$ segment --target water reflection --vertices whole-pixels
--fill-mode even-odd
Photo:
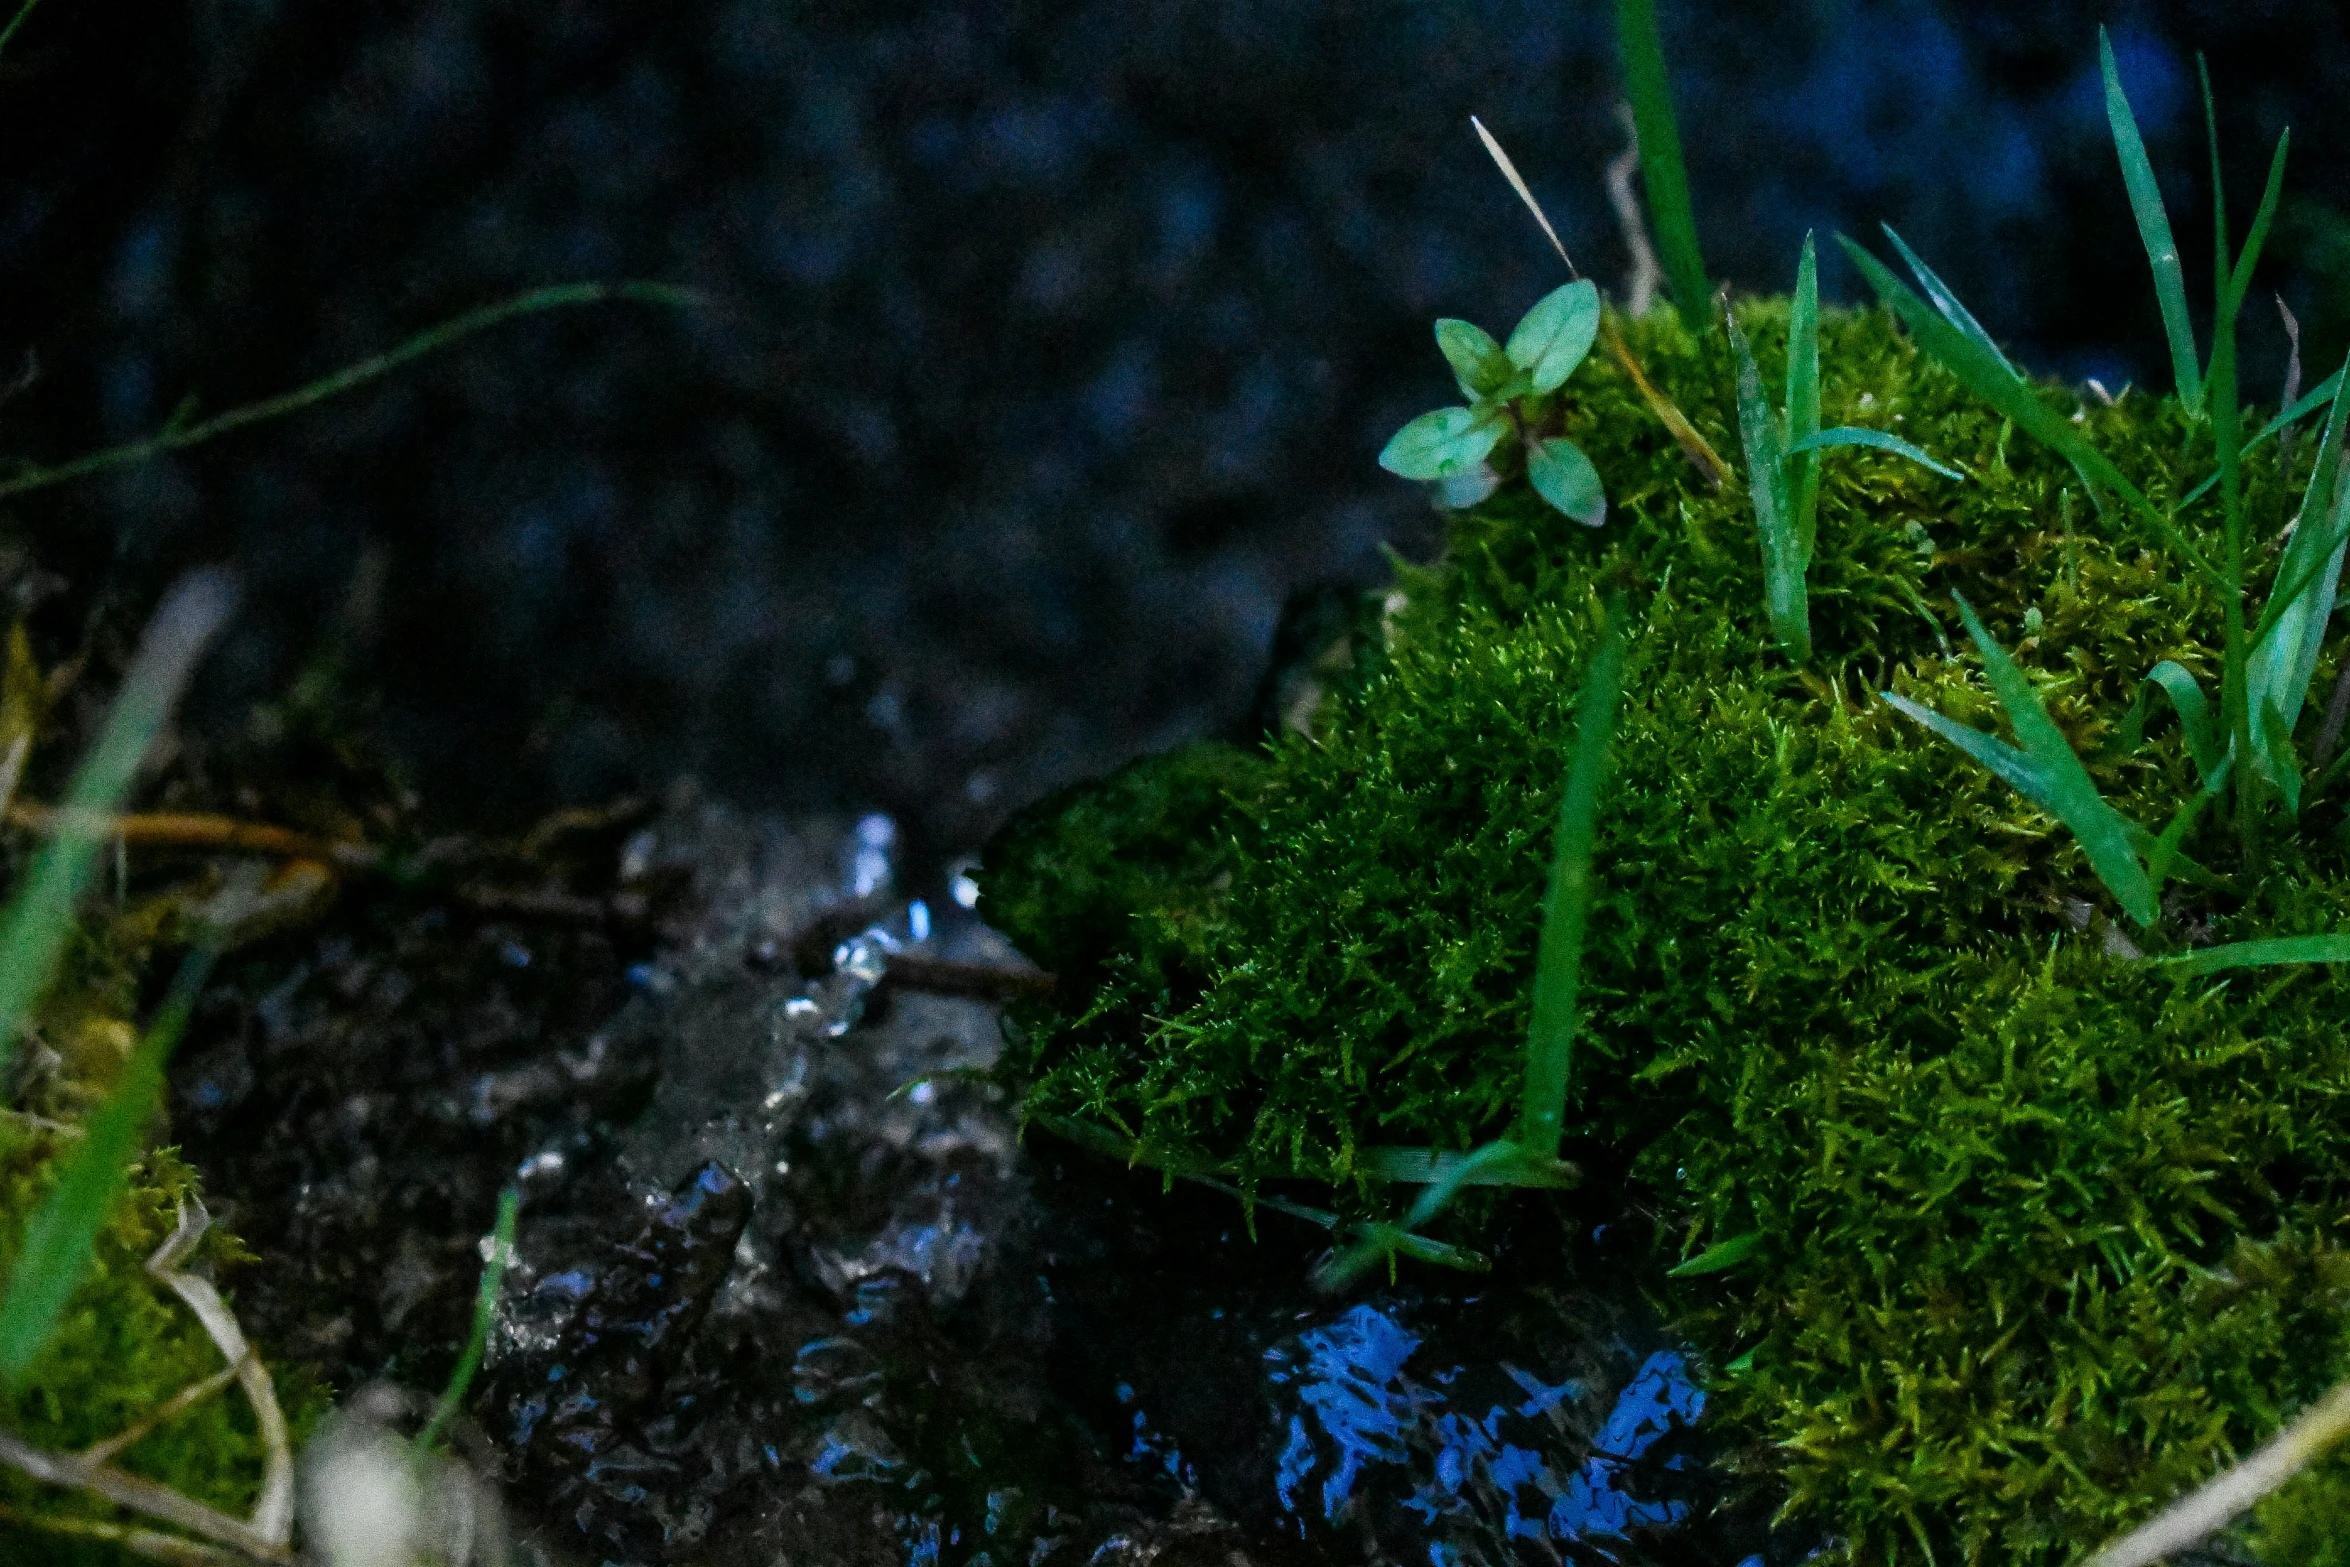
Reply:
[[[1361,1304],[1266,1351],[1267,1380],[1286,1392],[1287,1428],[1272,1480],[1280,1508],[1303,1539],[1318,1525],[1381,1530],[1376,1515],[1400,1511],[1418,1520],[1434,1567],[1512,1560],[1516,1542],[1581,1543],[1606,1560],[1641,1533],[1670,1527],[1688,1518],[1687,1502],[1657,1494],[1659,1475],[1683,1469],[1681,1454],[1655,1451],[1667,1435],[1694,1425],[1706,1402],[1682,1355],[1666,1349],[1646,1355],[1592,1431],[1589,1418],[1605,1401],[1605,1390],[1505,1362],[1480,1368],[1421,1353],[1424,1342],[1391,1311]]]

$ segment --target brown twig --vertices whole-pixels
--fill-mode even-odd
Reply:
[[[370,871],[381,867],[381,851],[365,843],[331,840],[298,831],[207,813],[142,813],[96,818],[84,824],[56,807],[20,799],[7,806],[4,818],[7,825],[51,837],[70,824],[142,848],[170,847],[253,853],[321,861],[346,871]]]
[[[1603,316],[1599,334],[1602,345],[1632,381],[1649,408],[1676,440],[1683,452],[1711,488],[1720,489],[1729,475],[1728,465],[1674,404],[1650,382],[1609,314]]]

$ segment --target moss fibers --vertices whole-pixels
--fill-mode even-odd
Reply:
[[[1810,590],[1815,662],[1793,670],[1770,637],[1752,513],[1738,488],[1709,492],[1615,366],[1595,357],[1570,388],[1567,434],[1594,458],[1613,505],[1600,530],[1565,522],[1516,482],[1451,521],[1443,559],[1398,571],[1402,601],[1304,738],[1155,760],[1030,812],[989,853],[981,907],[1066,983],[1015,1018],[1012,1060],[1032,1113],[1113,1127],[1169,1165],[1218,1165],[1243,1186],[1306,1177],[1367,1212],[1395,1209],[1359,1161],[1377,1143],[1470,1148],[1507,1130],[1519,1088],[1544,872],[1601,591],[1623,586],[1634,604],[1631,660],[1604,801],[1566,1154],[1593,1174],[1582,1192],[1473,1205],[1450,1220],[1462,1240],[1537,1200],[1658,1213],[1655,1288],[1711,1365],[1712,1409],[1750,1474],[1856,1562],[2064,1561],[2141,1518],[2348,1370],[2350,985],[2334,968],[2274,968],[2197,981],[2128,960],[2115,908],[2069,833],[1875,696],[1888,687],[1987,731],[2004,727],[1951,606],[1960,591],[2019,660],[2115,805],[2159,827],[2195,781],[2174,722],[2126,758],[2113,745],[2140,676],[2172,657],[2214,684],[2224,605],[2120,511],[2100,516],[2069,466],[2014,434],[1872,311],[1823,321],[1824,421],[1888,428],[1973,475],[1961,484],[1872,451],[1827,456]],[[2350,870],[2338,787],[2271,829],[2272,864],[2223,888],[2172,884],[2159,938],[2173,944],[2350,929]],[[2044,389],[2160,506],[2210,470],[2211,439],[2173,403],[2133,392],[2111,407]],[[1727,355],[1658,312],[1625,330],[1650,375],[1721,451],[1736,450]],[[2253,517],[2290,516],[2314,440],[2281,472],[2271,443],[2246,465]],[[1763,1244],[1738,1270],[1675,1283],[1662,1268],[1711,1243],[1759,1231]],[[1742,306],[1768,381],[1784,361],[1785,307]],[[2216,871],[2237,866],[2230,827],[2209,812],[2188,849]],[[2217,502],[2204,501],[2181,524],[2216,554]]]
[[[71,1452],[130,1427],[172,1395],[224,1368],[219,1350],[179,1299],[147,1274],[144,1264],[176,1226],[179,1203],[195,1197],[194,1174],[167,1149],[148,1155],[99,1236],[93,1268],[24,1386],[0,1398],[9,1434],[51,1452]],[[250,1410],[233,1387],[171,1420],[124,1451],[114,1462],[130,1472],[165,1482],[189,1497],[240,1517],[251,1508],[263,1475],[263,1451]],[[69,1533],[77,1521],[141,1524],[99,1499],[64,1492],[0,1466],[0,1560],[88,1567],[118,1567],[137,1559],[113,1542]],[[67,1134],[14,1116],[0,1116],[0,1276],[11,1266],[23,1222],[53,1182]],[[325,1394],[310,1378],[276,1370],[277,1391],[299,1442],[324,1412]],[[235,1241],[215,1227],[200,1244],[193,1265],[245,1261]]]

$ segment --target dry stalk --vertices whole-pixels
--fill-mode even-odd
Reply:
[[[2088,1567],[2147,1567],[2188,1548],[2224,1527],[2283,1484],[2350,1431],[2350,1382],[2337,1387],[2242,1462],[2228,1469],[2151,1520],[2105,1547],[2088,1563]]]
[[[176,1229],[146,1262],[148,1273],[175,1293],[197,1318],[227,1362],[225,1369],[188,1386],[123,1431],[71,1454],[51,1453],[0,1431],[0,1462],[45,1483],[94,1495],[127,1510],[198,1537],[194,1540],[126,1525],[78,1520],[26,1520],[59,1530],[113,1540],[139,1555],[168,1563],[210,1564],[232,1562],[291,1564],[294,1467],[289,1432],[269,1375],[212,1283],[180,1268],[208,1228],[210,1219],[200,1204],[181,1206]],[[233,1383],[240,1384],[253,1410],[264,1448],[265,1472],[261,1492],[250,1518],[240,1519],[198,1502],[165,1485],[114,1467],[114,1456],[156,1428]]]

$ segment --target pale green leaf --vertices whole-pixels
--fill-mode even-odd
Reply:
[[[1962,480],[1966,477],[1963,473],[1937,460],[1916,445],[1888,432],[1866,427],[1840,426],[1814,433],[1799,441],[1789,443],[1789,454],[1835,447],[1866,447],[1904,457],[1948,478]]]
[[[1457,477],[1472,471],[1491,454],[1507,428],[1506,416],[1499,407],[1476,409],[1456,406],[1435,410],[1415,418],[1396,433],[1379,455],[1379,466],[1406,479],[1432,481]]]
[[[1536,441],[1527,451],[1527,476],[1535,491],[1558,512],[1588,527],[1598,527],[1605,521],[1607,506],[1603,485],[1589,457],[1571,441],[1559,436]]]
[[[1587,355],[1596,339],[1602,311],[1596,286],[1587,278],[1566,284],[1544,296],[1524,316],[1513,331],[1504,350],[1510,363],[1529,374],[1534,391],[1547,394],[1565,382]]]
[[[1463,394],[1473,401],[1491,397],[1512,379],[1517,370],[1504,353],[1501,346],[1487,331],[1464,319],[1446,318],[1436,321],[1435,334],[1439,347],[1453,370]]]

